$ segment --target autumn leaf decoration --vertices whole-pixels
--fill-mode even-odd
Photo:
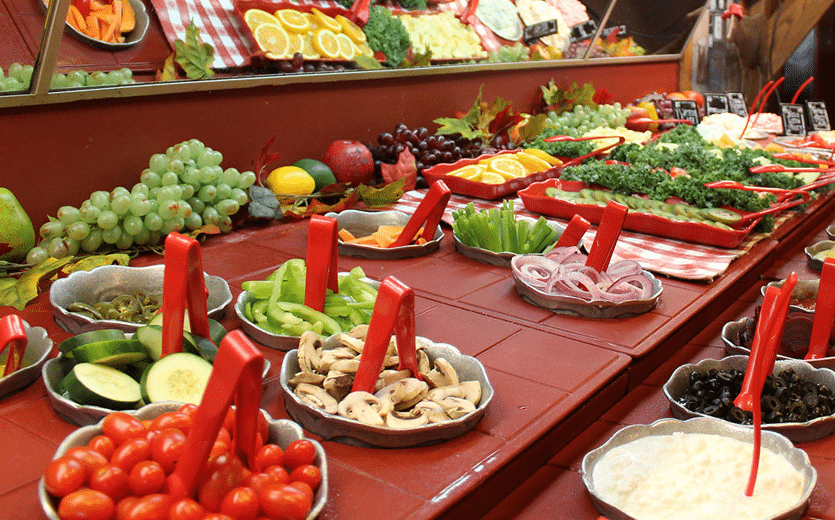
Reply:
[[[175,60],[182,68],[189,79],[207,79],[214,76],[214,72],[210,67],[214,57],[214,49],[210,44],[202,42],[199,30],[195,25],[192,20],[186,28],[185,40],[175,39]]]

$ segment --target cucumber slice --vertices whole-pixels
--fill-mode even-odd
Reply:
[[[134,408],[141,400],[140,385],[131,377],[115,368],[104,365],[89,363],[77,363],[62,381],[61,386],[72,400],[83,405],[90,405],[113,409],[127,409]]]
[[[82,345],[72,350],[71,353],[74,359],[81,363],[94,363],[116,367],[120,367],[146,359],[148,355],[147,351],[143,345],[137,339],[126,339],[122,339],[102,341]]]
[[[71,352],[76,348],[85,344],[111,340],[125,339],[125,333],[118,329],[102,329],[85,332],[69,338],[61,342],[58,347],[60,352],[67,358],[72,358]]]
[[[150,358],[155,361],[161,358],[162,352],[162,327],[157,325],[147,325],[137,329],[135,337],[146,349]]]
[[[208,321],[209,325],[210,337],[211,340],[214,344],[219,346],[222,340],[226,336],[227,331],[223,325],[219,322],[210,318]]]
[[[163,401],[174,401],[188,403],[199,404],[203,394],[212,370],[212,365],[203,358],[193,354],[183,352],[170,354],[151,364],[143,373],[140,383],[141,398],[147,403]]]
[[[736,212],[722,208],[707,208],[700,210],[703,216],[711,220],[725,224],[732,224],[740,221],[742,218],[740,214]]]

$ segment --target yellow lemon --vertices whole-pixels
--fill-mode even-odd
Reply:
[[[314,49],[322,56],[331,59],[338,59],[340,47],[336,36],[333,32],[327,29],[320,29],[315,31],[312,37],[312,44]]]
[[[539,158],[547,162],[553,166],[557,166],[563,164],[561,160],[553,156],[542,150],[535,148],[528,148],[524,150],[526,154],[534,156]]]
[[[293,202],[293,196],[308,195],[314,192],[316,185],[314,178],[302,168],[295,166],[283,166],[273,170],[267,177],[266,182],[281,203],[286,204]]]
[[[552,165],[543,159],[540,158],[522,151],[515,154],[514,156],[516,160],[524,166],[529,173],[544,171],[552,167]]]
[[[344,60],[352,60],[358,52],[357,48],[352,41],[347,35],[343,33],[338,33],[336,37],[338,45],[338,53],[340,58]]]
[[[480,182],[490,184],[503,184],[507,179],[497,173],[489,171],[485,171],[478,180]]]
[[[257,43],[264,52],[275,57],[287,57],[288,43],[289,38],[287,32],[281,27],[268,24],[262,24],[255,29],[254,36]]]
[[[287,30],[295,33],[304,34],[310,29],[311,23],[309,19],[302,13],[294,9],[288,9],[279,10],[275,12],[276,17]]]
[[[288,36],[288,49],[287,53],[288,57],[292,57],[296,52],[302,52],[304,45],[304,35],[295,33],[289,33]]]
[[[367,56],[372,57],[374,56],[374,52],[366,42],[361,43],[357,44],[356,45],[358,52]]]
[[[447,173],[447,175],[461,177],[470,180],[478,181],[482,175],[487,169],[486,165],[476,164],[470,164]]]
[[[303,35],[302,40],[302,49],[301,51],[304,59],[315,59],[320,57],[320,55],[314,48],[312,41],[312,37],[310,33]]]
[[[280,25],[278,19],[269,13],[259,9],[248,9],[244,15],[244,20],[253,32],[258,26],[263,24]]]
[[[327,29],[334,33],[338,33],[342,31],[342,25],[333,18],[314,7],[309,11],[312,13],[316,21],[316,23],[319,27]]]
[[[496,173],[507,179],[525,176],[528,172],[523,165],[512,156],[510,155],[504,155],[490,159],[487,165],[489,171]]]
[[[335,18],[342,28],[342,32],[348,36],[352,41],[358,44],[366,42],[367,38],[363,30],[359,26],[349,19],[341,15],[337,15]]]

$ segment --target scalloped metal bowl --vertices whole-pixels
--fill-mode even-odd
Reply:
[[[472,356],[463,355],[458,349],[450,345],[435,343],[421,337],[416,337],[416,342],[425,346],[430,362],[439,357],[445,357],[457,371],[461,380],[478,380],[482,388],[482,397],[475,411],[458,419],[402,430],[371,426],[337,415],[331,415],[307,405],[299,399],[288,385],[288,381],[300,370],[298,362],[298,350],[291,350],[284,358],[280,373],[280,383],[285,396],[285,407],[289,415],[307,430],[323,439],[357,446],[387,448],[403,448],[433,444],[457,437],[472,429],[484,415],[486,408],[492,399],[494,392],[483,365]]]
[[[262,410],[266,418],[270,433],[269,442],[277,444],[284,448],[292,441],[305,438],[302,428],[287,419],[272,419],[268,413]],[[314,462],[321,471],[322,481],[314,496],[313,506],[305,520],[313,520],[322,510],[327,501],[328,489],[328,472],[326,455],[322,445],[315,440],[307,438],[314,444],[316,451],[316,458]],[[85,445],[94,437],[102,432],[101,422],[91,425],[85,426],[68,435],[58,447],[53,459],[58,458],[72,447]],[[177,410],[181,405],[173,402],[165,402],[147,405],[135,411],[128,412],[141,420],[152,419],[164,413]],[[46,492],[44,478],[40,478],[38,492],[43,511],[50,520],[59,520],[57,512],[57,501]]]
[[[509,267],[512,259],[517,253],[505,252],[501,252],[497,253],[486,249],[464,245],[453,232],[454,241],[456,249],[460,254],[477,261],[493,265],[505,267]],[[565,229],[563,226],[553,221],[547,221],[548,225],[557,231],[557,235],[554,243],[548,245],[546,249],[549,249],[558,241]],[[538,219],[523,216],[516,219],[519,220],[527,220],[532,226]]]
[[[567,314],[590,318],[611,318],[631,316],[641,314],[649,311],[655,307],[663,291],[662,283],[649,272],[644,270],[643,273],[649,277],[653,285],[653,293],[648,299],[630,300],[618,303],[597,300],[588,301],[571,296],[546,293],[528,285],[514,274],[513,276],[517,293],[528,302],[559,314]]]
[[[26,321],[22,320],[26,334],[27,340],[21,367],[10,375],[0,378],[0,397],[3,397],[15,391],[31,385],[40,375],[42,367],[47,361],[52,349],[53,341],[47,337],[47,331],[41,327],[30,327]],[[5,365],[8,349],[0,357],[0,362]]]
[[[345,229],[358,238],[370,235],[382,225],[404,226],[412,216],[397,210],[380,211],[374,212],[348,209],[338,213],[329,213],[325,216],[336,218],[338,229]],[[387,248],[374,247],[369,245],[344,243],[340,238],[338,248],[339,253],[348,256],[380,260],[389,260],[409,258],[427,255],[439,249],[444,234],[439,225],[433,239],[421,245],[413,244],[401,247]]]
[[[139,291],[163,293],[164,265],[141,267],[118,266],[114,265],[98,267],[90,271],[78,271],[53,283],[50,289],[50,299],[56,322],[66,331],[77,334],[91,330],[113,328],[132,333],[142,325],[139,324],[113,320],[95,320],[79,313],[68,311],[67,306],[79,301],[90,304],[110,299],[121,294]],[[232,295],[227,282],[221,277],[204,274],[205,285],[208,291],[207,307],[208,317],[219,321],[223,316],[227,307],[232,302]]]
[[[135,26],[133,30],[125,34],[125,41],[121,43],[111,43],[93,38],[79,31],[67,22],[65,25],[65,30],[78,39],[91,45],[99,48],[112,51],[126,49],[138,43],[143,40],[146,34],[150,23],[150,19],[146,8],[144,4],[141,0],[128,0],[134,12]],[[45,1],[40,1],[42,7],[46,12],[47,8]]]
[[[817,254],[825,251],[832,250],[835,254],[835,240],[823,240],[805,248],[804,247],[804,252],[807,258],[807,263],[810,269],[819,272],[822,270],[823,260],[814,256]]]
[[[790,310],[814,314],[815,305],[820,282],[819,278],[811,280],[798,280],[792,291],[790,302]],[[771,286],[779,288],[786,282],[784,280],[770,282],[761,288],[761,293],[764,297],[767,287]]]
[[[753,317],[746,317],[739,320],[726,323],[723,327],[721,337],[725,346],[725,350],[728,355],[741,355],[746,356],[750,355],[750,349],[742,345],[737,344],[735,339],[747,324],[749,320],[753,321]],[[822,358],[806,361],[815,368],[826,368],[831,370],[835,370],[835,357],[830,356]],[[796,358],[789,357],[778,352],[777,360],[791,360]]]
[[[752,443],[753,431],[714,418],[700,417],[684,421],[668,418],[658,420],[649,425],[638,425],[628,426],[618,431],[600,447],[587,453],[583,459],[581,469],[583,481],[591,496],[593,504],[597,510],[611,520],[636,520],[619,508],[600,497],[594,485],[594,474],[597,464],[606,453],[617,447],[647,436],[666,436],[677,432],[719,435]],[[804,451],[794,447],[786,437],[777,433],[763,430],[761,441],[762,447],[781,455],[798,471],[802,474],[804,481],[804,491],[800,500],[788,510],[777,512],[768,520],[799,519],[807,507],[817,480],[817,472],[811,464],[808,456]]]
[[[679,400],[689,389],[689,377],[691,373],[706,373],[713,369],[724,371],[736,370],[745,371],[749,356],[738,355],[724,358],[720,360],[706,359],[694,364],[687,364],[680,366],[663,386],[663,391],[669,402],[673,416],[681,420],[696,417],[709,417],[704,414],[692,411],[680,404]],[[762,428],[785,435],[792,442],[806,442],[824,437],[835,431],[835,413],[828,416],[801,423],[762,424]],[[799,360],[780,360],[775,363],[774,374],[778,374],[790,368],[805,380],[813,383],[825,385],[835,391],[835,372],[828,369],[817,369],[805,361]]]

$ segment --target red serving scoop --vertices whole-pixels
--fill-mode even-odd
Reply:
[[[163,315],[162,336],[162,356],[182,350],[184,315],[187,305],[190,326],[192,333],[210,340],[211,337],[208,320],[207,302],[208,292],[205,285],[200,248],[197,241],[176,232],[167,234],[165,242],[165,262],[162,310]]]
[[[379,288],[360,362],[351,391],[362,391],[373,393],[375,385],[383,365],[386,354],[393,332],[396,338],[399,365],[398,370],[409,369],[414,378],[422,379],[417,367],[415,339],[414,291],[393,276],[389,276],[384,279]]]
[[[605,272],[608,267],[623,226],[628,210],[627,206],[614,201],[610,200],[605,208],[590,251],[586,261],[586,266],[590,267],[599,272]]]
[[[804,359],[808,360],[819,359],[825,357],[829,346],[831,331],[835,317],[835,258],[828,257],[823,262],[816,300],[812,329],[808,352]]]
[[[21,366],[27,343],[27,338],[22,319],[16,314],[9,314],[0,319],[0,354],[8,347],[5,366],[2,375],[4,377],[9,375],[18,370]]]
[[[326,289],[331,289],[334,293],[338,293],[338,250],[337,243],[338,229],[337,222],[335,218],[318,215],[312,215],[309,222],[307,248],[305,288],[305,305],[320,312],[324,310]]]
[[[236,406],[234,444],[232,453],[250,465],[265,439],[258,440],[258,418],[261,395],[261,381],[264,362],[263,354],[239,328],[226,334],[219,347],[212,371],[179,460],[173,473],[166,478],[167,492],[178,497],[193,496],[196,490],[198,477],[203,471],[215,440],[233,400]]]
[[[409,245],[417,234],[422,225],[424,230],[421,235],[426,241],[431,241],[442,218],[446,207],[451,196],[451,191],[443,180],[438,180],[432,185],[396,240],[387,247],[399,247]]]
[[[590,226],[590,222],[578,214],[575,214],[569,222],[554,247],[565,247],[576,246],[580,241]]]

